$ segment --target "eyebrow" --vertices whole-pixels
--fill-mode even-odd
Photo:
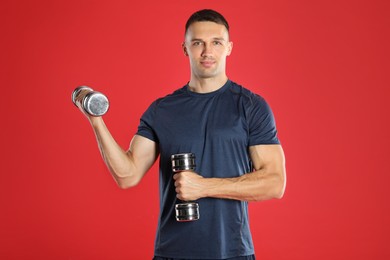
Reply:
[[[212,40],[226,41],[224,38],[220,37],[216,37],[212,38]],[[190,40],[192,41],[190,42],[199,41],[205,41],[203,39],[195,38],[194,38]]]

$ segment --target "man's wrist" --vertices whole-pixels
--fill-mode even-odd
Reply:
[[[103,120],[102,117],[89,116],[89,120],[91,125],[95,128],[101,126],[103,124]]]

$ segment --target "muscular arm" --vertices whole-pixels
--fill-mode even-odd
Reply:
[[[174,175],[176,190],[179,199],[184,200],[195,200],[204,197],[231,199],[247,201],[259,201],[282,197],[284,192],[286,180],[285,163],[284,154],[281,145],[258,145],[250,147],[250,154],[254,167],[254,171],[235,178],[204,178],[192,172],[184,172]]]
[[[112,136],[105,124],[102,117],[94,117],[87,114],[82,108],[81,101],[87,92],[83,91],[76,99],[76,104],[89,121],[94,131],[101,154],[105,163],[120,188],[128,188],[137,185],[156,160],[159,153],[158,148],[156,143],[148,139],[138,135],[134,135],[129,148],[126,152],[120,147]]]
[[[144,137],[137,135],[134,136],[131,142],[129,149],[125,151],[120,147],[110,133],[101,117],[97,117],[90,120],[92,126],[94,130],[100,151],[104,161],[118,185],[124,189],[137,185],[156,160],[158,156],[158,149],[156,143]]]

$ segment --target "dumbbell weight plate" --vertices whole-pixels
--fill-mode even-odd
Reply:
[[[172,166],[173,173],[174,172],[178,172],[182,171],[195,170],[196,165],[195,162],[195,154],[193,153],[182,153],[180,154],[175,154],[171,156]]]
[[[89,87],[85,86],[79,86],[81,87],[77,87],[72,93],[72,101],[77,107],[76,102],[77,101],[75,101],[77,97],[80,93],[82,90],[86,90],[93,91],[93,89]]]
[[[198,220],[200,217],[199,211],[199,207],[198,203],[194,202],[186,202],[188,203],[184,203],[176,204],[175,206],[176,216],[176,220],[180,222],[185,222]]]
[[[107,98],[104,94],[95,91],[91,91],[84,97],[83,102],[83,107],[87,113],[88,113],[93,116],[101,116],[105,114],[108,111],[109,107],[109,102]]]

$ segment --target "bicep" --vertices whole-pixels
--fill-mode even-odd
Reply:
[[[127,154],[131,159],[135,168],[136,168],[137,172],[144,174],[150,169],[158,157],[159,153],[158,147],[157,143],[145,137],[139,135],[135,135],[132,140],[128,149]]]
[[[285,175],[285,158],[284,153],[282,147],[278,143],[274,145],[258,145],[250,146],[249,150],[250,154],[250,157],[252,161],[254,170],[259,170],[263,169],[267,171],[277,172],[281,174]]]
[[[261,179],[264,188],[264,192],[263,196],[260,196],[258,200],[273,198],[282,198],[283,196],[286,185],[286,181],[285,160],[283,149],[280,145],[257,145],[249,147],[251,158],[255,172],[247,175],[253,175]]]

